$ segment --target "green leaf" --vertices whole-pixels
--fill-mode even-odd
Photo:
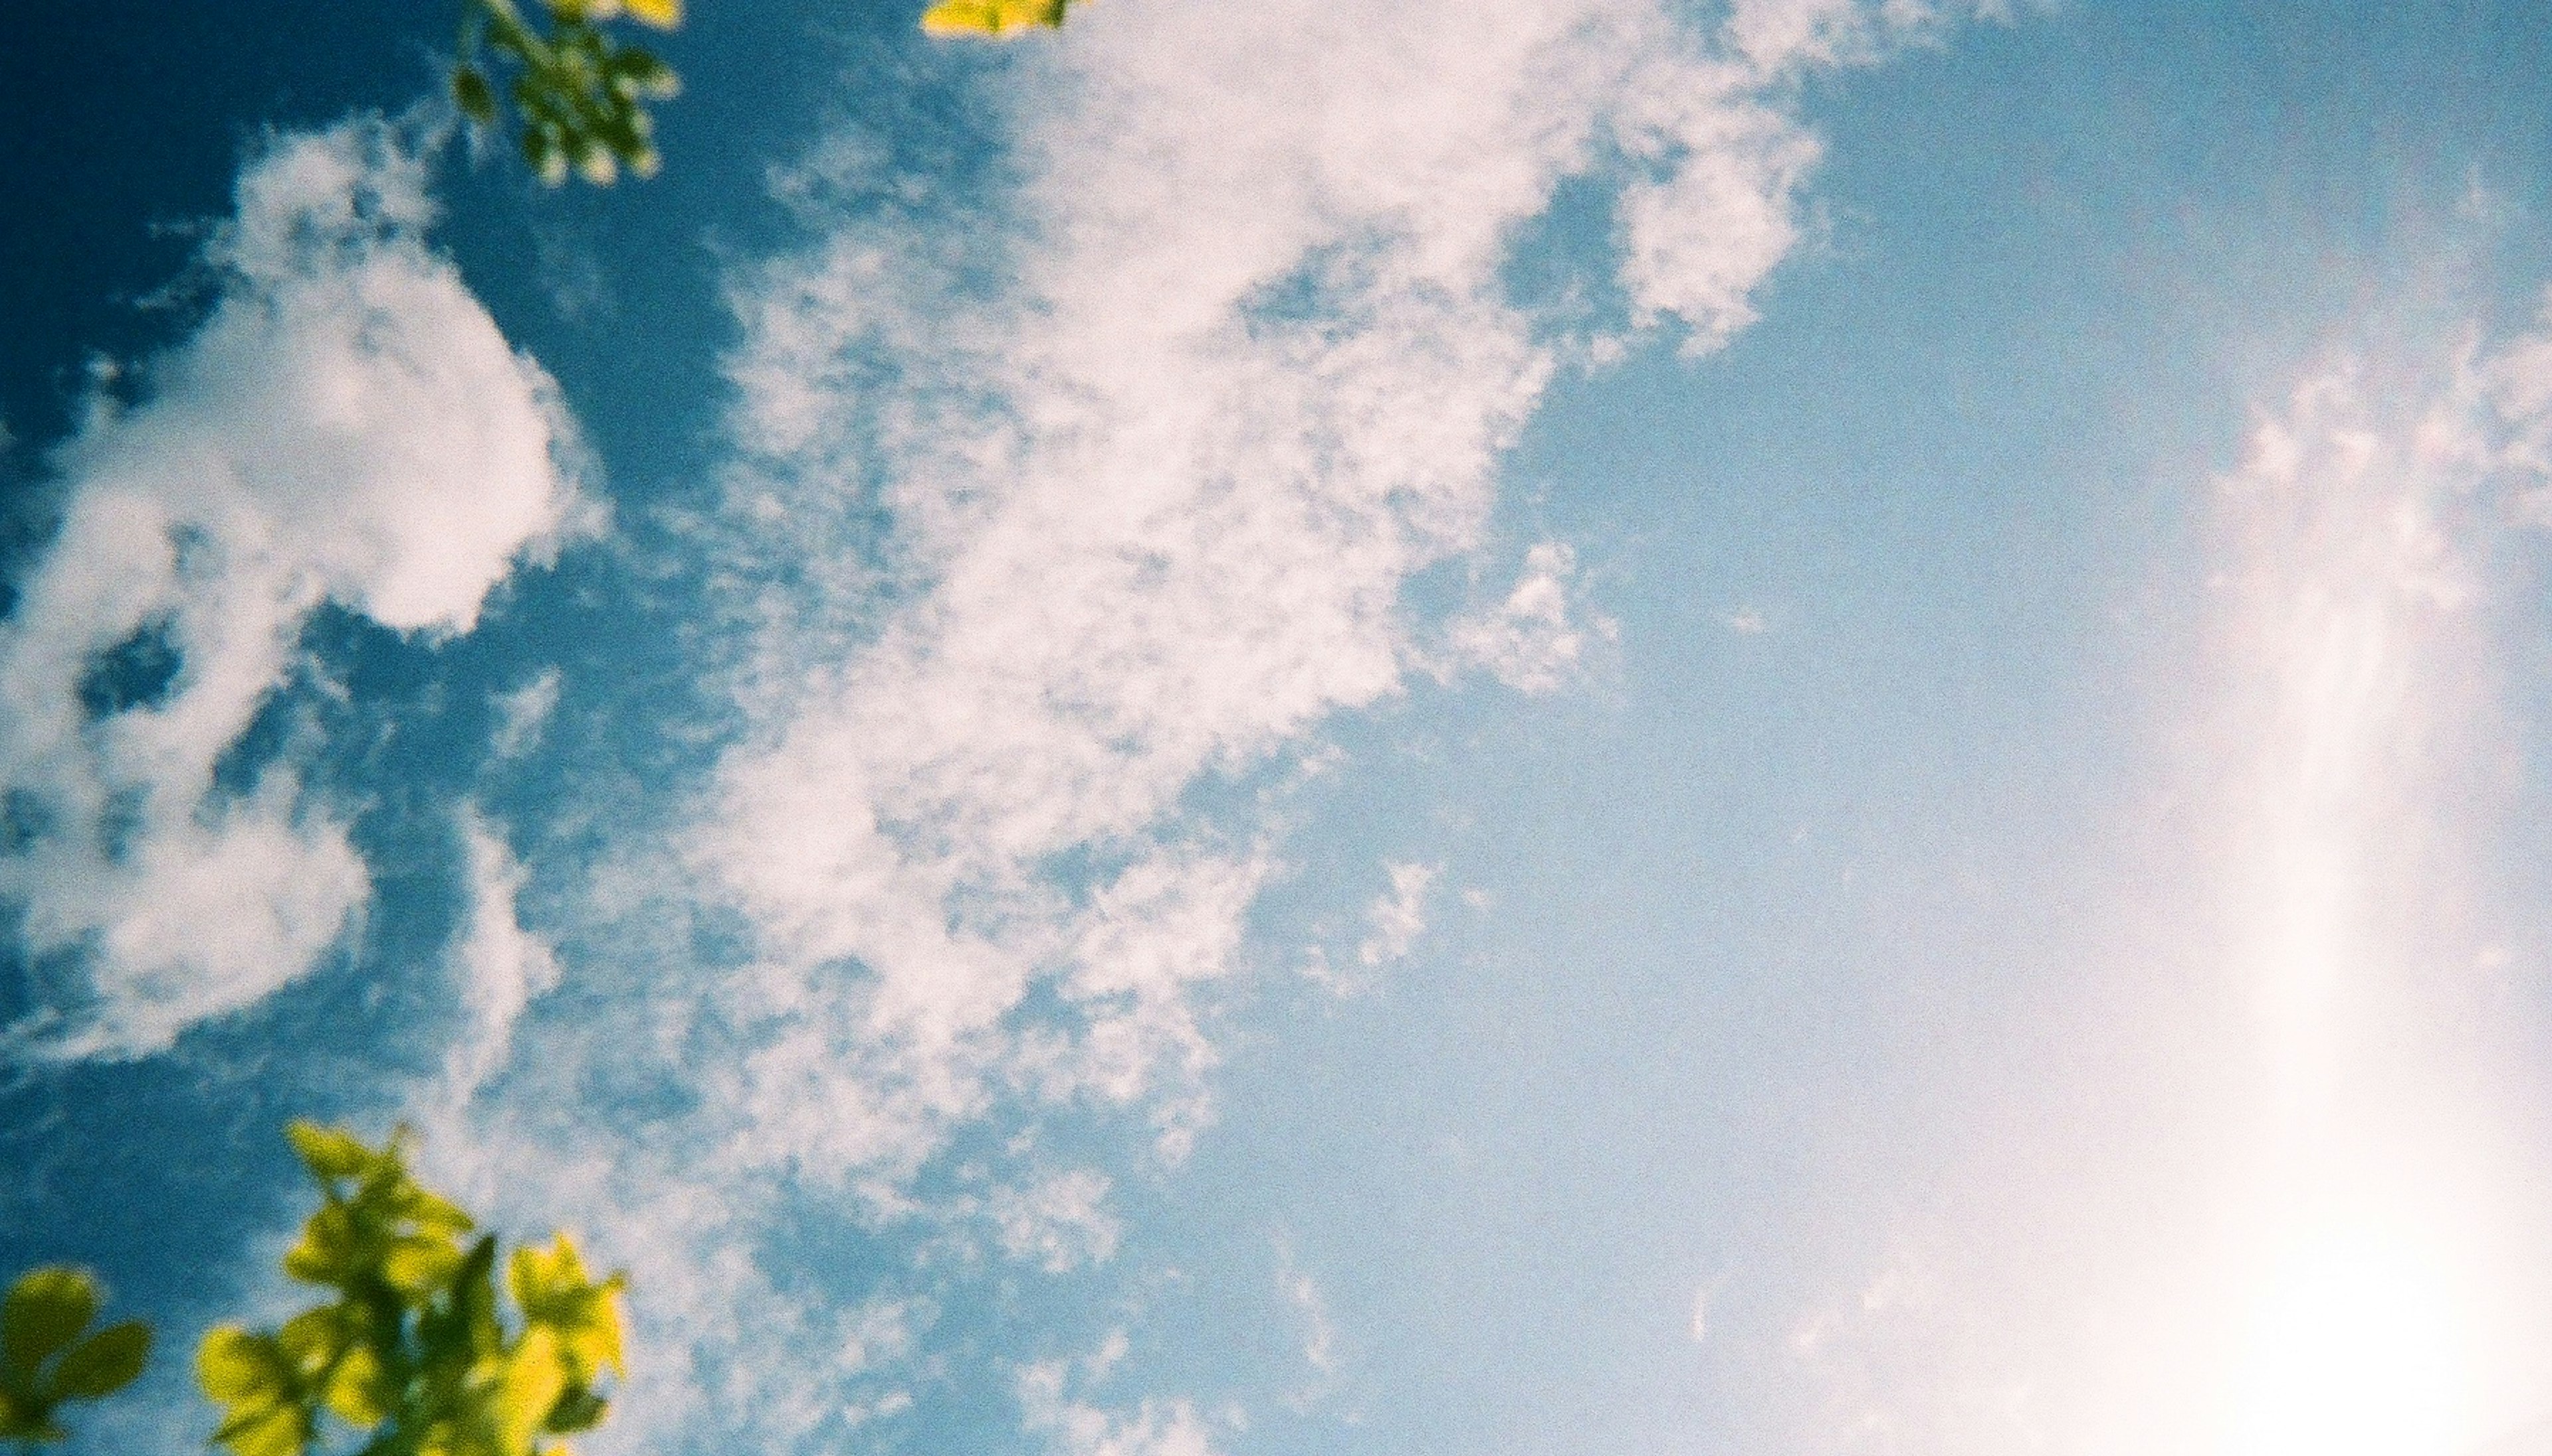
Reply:
[[[512,1456],[530,1456],[534,1440],[570,1384],[568,1361],[553,1331],[537,1325],[526,1332],[510,1356],[492,1412],[504,1450]]]
[[[139,1377],[147,1362],[153,1336],[148,1326],[135,1320],[112,1325],[74,1346],[63,1358],[53,1382],[53,1391],[60,1398],[97,1400],[125,1387]]]
[[[215,1432],[214,1441],[230,1448],[238,1456],[303,1456],[312,1436],[312,1423],[308,1413],[294,1406],[267,1406],[244,1411],[226,1420]]]
[[[403,1236],[393,1240],[381,1267],[382,1278],[393,1290],[420,1300],[444,1290],[465,1260],[461,1250],[446,1239],[422,1236]]]
[[[0,1303],[0,1361],[22,1386],[32,1387],[39,1365],[73,1343],[95,1315],[99,1295],[94,1281],[84,1273],[67,1267],[52,1266],[33,1270],[21,1277]]]
[[[375,1169],[380,1156],[346,1129],[321,1125],[297,1119],[286,1126],[287,1137],[313,1175],[323,1180],[362,1178]]]
[[[284,1257],[283,1268],[288,1275],[300,1281],[343,1288],[367,1269],[354,1212],[345,1204],[333,1202],[324,1205],[306,1221],[301,1239]]]
[[[233,1407],[261,1407],[289,1402],[295,1397],[294,1367],[276,1338],[256,1333],[234,1326],[220,1326],[208,1333],[199,1347],[197,1359],[198,1381],[205,1395],[217,1404]]]
[[[50,1419],[50,1405],[35,1402],[31,1397],[12,1397],[7,1391],[0,1391],[0,1440],[30,1444],[56,1441],[66,1438],[67,1433]]]
[[[375,1355],[369,1348],[359,1345],[346,1350],[337,1364],[321,1397],[328,1409],[360,1431],[368,1431],[391,1415],[398,1399],[398,1391]]]
[[[513,1294],[529,1326],[554,1330],[575,1374],[587,1380],[606,1367],[622,1373],[622,1333],[616,1299],[626,1284],[626,1275],[616,1274],[597,1284],[589,1278],[572,1241],[564,1233],[555,1235],[552,1251],[529,1247],[516,1249],[509,1270]]]
[[[585,1386],[574,1386],[564,1392],[550,1412],[544,1426],[546,1432],[556,1434],[572,1434],[596,1428],[607,1414],[608,1403]]]
[[[496,114],[494,95],[486,75],[475,66],[460,66],[453,72],[452,89],[455,102],[470,120],[482,127],[493,125]]]

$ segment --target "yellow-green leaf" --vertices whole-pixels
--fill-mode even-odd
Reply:
[[[672,30],[681,24],[683,17],[682,0],[624,0],[625,9],[630,16],[642,23],[661,30]]]
[[[492,1411],[503,1451],[509,1456],[530,1456],[533,1442],[571,1382],[568,1361],[554,1330],[536,1324],[528,1329],[511,1354]]]
[[[53,1380],[53,1393],[60,1398],[94,1400],[116,1392],[139,1377],[147,1361],[153,1335],[147,1326],[135,1320],[112,1325],[71,1348],[64,1356]]]
[[[321,1397],[328,1409],[357,1429],[367,1431],[389,1416],[398,1397],[379,1361],[369,1348],[359,1344],[343,1352]]]
[[[296,1384],[292,1364],[274,1337],[254,1333],[235,1326],[221,1326],[208,1333],[199,1347],[197,1359],[198,1382],[207,1397],[228,1407],[261,1407],[291,1402]]]
[[[282,1265],[289,1276],[306,1282],[324,1284],[342,1284],[355,1272],[356,1234],[353,1216],[344,1205],[331,1203],[318,1210],[305,1223],[301,1239],[286,1254]]]
[[[244,1410],[227,1419],[215,1432],[214,1441],[231,1449],[238,1456],[304,1456],[312,1434],[309,1413],[295,1406],[263,1406]]]
[[[407,1190],[402,1213],[423,1232],[453,1237],[472,1231],[476,1225],[470,1215],[447,1199],[411,1183]]]
[[[554,1329],[578,1377],[587,1380],[605,1367],[623,1374],[621,1326],[616,1299],[626,1285],[626,1275],[616,1273],[598,1285],[590,1280],[572,1241],[558,1233],[552,1251],[530,1246],[517,1249],[508,1269],[513,1292],[528,1324]]]
[[[382,1278],[394,1289],[419,1300],[446,1289],[464,1260],[463,1251],[443,1237],[405,1236],[394,1239],[382,1264]]]
[[[938,37],[976,37],[1006,38],[1035,27],[1060,28],[1069,0],[940,0],[923,13],[920,24],[924,33]]]
[[[32,1385],[40,1364],[72,1344],[94,1317],[98,1301],[98,1290],[92,1278],[75,1269],[52,1265],[28,1272],[14,1284],[0,1304],[0,1360],[23,1385]]]
[[[343,1127],[325,1126],[297,1119],[286,1126],[287,1137],[310,1171],[323,1180],[362,1178],[372,1170],[380,1156]]]

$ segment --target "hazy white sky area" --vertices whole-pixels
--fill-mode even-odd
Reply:
[[[1127,1456],[2552,1456],[2552,11],[2516,4],[2095,6],[2065,0],[1095,0],[1057,32],[998,45],[923,38],[906,11],[704,0],[663,49],[684,73],[656,180],[549,191],[444,112],[448,17],[274,10],[221,26],[44,1],[1,24],[0,435],[0,1269],[77,1259],[163,1331],[154,1372],[71,1448],[188,1447],[210,1427],[179,1355],[216,1319],[288,1307],[273,1260],[305,1197],[275,1129],[293,1115],[415,1130],[429,1177],[515,1237],[567,1225],[631,1278],[632,1378],[588,1451]]]

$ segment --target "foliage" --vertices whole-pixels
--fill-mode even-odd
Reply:
[[[1071,0],[939,0],[921,16],[921,29],[932,36],[975,36],[1007,38],[1036,27],[1061,28]]]
[[[39,1267],[18,1279],[0,1303],[0,1440],[32,1444],[63,1440],[67,1433],[53,1417],[65,1401],[95,1401],[127,1386],[143,1372],[153,1338],[147,1325],[129,1320],[83,1336],[103,1300],[94,1278],[70,1267]]]
[[[615,41],[603,27],[623,13],[649,27],[669,31],[681,23],[681,0],[542,0],[550,25],[546,33],[528,21],[512,0],[466,0],[452,89],[456,104],[475,125],[492,129],[499,125],[498,71],[516,70],[502,91],[520,118],[519,148],[537,175],[554,186],[573,173],[598,185],[611,183],[623,166],[641,177],[654,174],[662,162],[653,143],[653,122],[643,103],[677,95],[680,82],[671,67],[649,51]]]
[[[198,1352],[199,1383],[225,1415],[213,1439],[239,1456],[305,1456],[331,1421],[364,1439],[359,1456],[540,1456],[565,1450],[543,1439],[590,1429],[605,1416],[606,1403],[596,1388],[604,1369],[623,1376],[618,1299],[625,1275],[592,1281],[569,1239],[514,1251],[506,1272],[520,1323],[508,1332],[496,1289],[497,1244],[492,1235],[462,1242],[476,1227],[468,1213],[414,1182],[405,1165],[403,1130],[375,1149],[343,1130],[296,1121],[286,1131],[325,1199],[283,1261],[286,1273],[335,1296],[266,1332],[226,1325],[208,1333]]]
[[[652,176],[662,166],[646,102],[673,98],[681,90],[677,73],[651,51],[616,41],[604,27],[624,15],[656,30],[670,31],[682,23],[682,0],[540,0],[550,26],[545,33],[511,0],[464,0],[457,61],[451,79],[452,98],[476,127],[497,130],[508,104],[520,119],[519,147],[538,177],[554,186],[574,175],[607,186],[624,168],[641,177]],[[1009,38],[1036,28],[1060,29],[1073,0],[936,0],[921,17],[920,28],[933,37]]]

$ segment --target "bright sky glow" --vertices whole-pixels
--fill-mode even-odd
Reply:
[[[2397,1230],[2362,1228],[2304,1231],[2271,1256],[2246,1314],[2233,1436],[2224,1450],[2261,1456],[2448,1456],[2466,1448],[2475,1435],[2467,1379],[2477,1351],[2469,1345],[2469,1312],[2459,1307],[2432,1252]]]

